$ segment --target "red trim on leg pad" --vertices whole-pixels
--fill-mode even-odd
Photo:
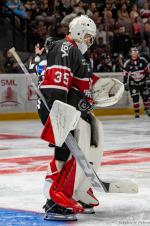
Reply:
[[[87,194],[91,196],[91,197],[97,201],[97,203],[93,204],[89,204],[90,207],[98,206],[99,204],[99,203],[98,199],[94,196],[92,188],[89,188],[87,192]]]
[[[50,179],[55,180],[59,173],[57,169],[55,159],[51,159],[53,160],[49,163],[49,167],[50,169],[47,174],[45,178],[45,180],[49,180]]]
[[[65,163],[63,167],[55,178],[52,185],[50,189],[50,196],[53,201],[57,204],[65,208],[71,208],[75,213],[84,211],[84,209],[78,202],[71,198],[73,194],[74,189],[74,185],[76,172],[76,161],[74,157],[73,156],[70,160]]]
[[[84,209],[78,202],[71,198],[69,198],[62,193],[63,192],[59,192],[52,190],[50,192],[51,198],[55,203],[65,208],[69,208],[73,210],[72,211],[75,213],[79,213],[84,211]]]
[[[43,130],[41,135],[41,139],[42,139],[49,142],[51,144],[55,145],[55,139],[52,126],[50,116],[48,117]]]

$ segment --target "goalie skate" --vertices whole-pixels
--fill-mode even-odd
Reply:
[[[77,220],[76,216],[71,209],[64,208],[56,204],[51,200],[47,200],[45,205],[43,207],[45,211],[45,213],[44,220],[48,220],[51,221],[55,220],[60,221],[75,221]]]

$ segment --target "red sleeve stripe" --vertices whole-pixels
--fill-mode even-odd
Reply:
[[[47,69],[46,70],[55,69],[59,69],[68,70],[66,71],[70,72],[70,74],[73,78],[73,72],[72,74],[71,69],[65,66],[58,65],[54,65],[50,67],[45,68]]]
[[[68,89],[66,87],[57,85],[42,85],[39,87],[43,89],[48,88],[58,89],[65,90],[67,93],[68,91]]]

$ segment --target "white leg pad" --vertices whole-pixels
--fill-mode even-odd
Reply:
[[[102,125],[100,121],[96,119],[96,123],[98,127],[98,145],[97,147],[93,146],[90,146],[91,132],[91,125],[82,119],[80,119],[76,129],[75,136],[76,139],[87,160],[91,163],[94,170],[97,171],[100,166],[101,161],[103,153],[103,130]],[[97,204],[97,200],[87,193],[87,191],[91,186],[91,184],[88,179],[85,175],[79,164],[77,164],[76,173],[75,187],[74,198],[77,200],[79,200],[87,204]]]
[[[52,181],[48,180],[50,181],[45,180],[43,189],[43,193],[46,199],[51,199],[49,191],[50,191],[50,188],[52,184]]]

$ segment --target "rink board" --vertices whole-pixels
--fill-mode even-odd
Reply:
[[[0,74],[0,120],[7,120],[30,119],[34,119],[38,118],[36,107],[37,100],[37,96],[33,86],[27,79],[25,74]],[[123,96],[122,97],[119,101],[118,103],[113,106],[107,107],[108,108],[95,109],[94,112],[97,116],[112,115],[114,115],[133,114],[132,105],[130,96],[128,92],[124,92]],[[121,81],[122,82],[123,77],[122,73],[102,73],[100,74],[96,73],[102,77],[110,77],[115,78]],[[33,74],[31,74],[32,80],[33,80],[36,85],[37,83],[37,76]],[[142,104],[141,106],[141,113],[143,113]]]
[[[93,110],[93,112],[95,115],[96,116],[110,116],[119,115],[117,116],[122,115],[129,115],[134,116],[134,114],[133,109],[129,108],[112,108],[114,109],[109,108],[111,109],[99,109]],[[9,113],[1,114],[0,112],[0,121],[14,120],[33,119],[39,119],[38,113],[36,112],[29,112],[25,113]],[[142,114],[144,113],[144,109],[142,107],[140,110],[141,115]]]

